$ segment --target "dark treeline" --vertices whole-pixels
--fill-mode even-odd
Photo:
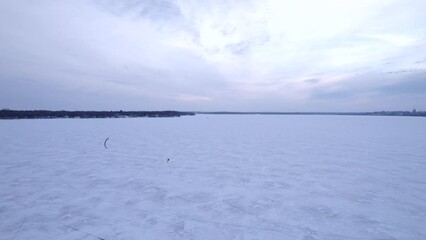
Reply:
[[[195,113],[189,112],[167,111],[60,111],[38,110],[14,110],[4,109],[0,111],[0,119],[36,119],[59,118],[124,118],[129,117],[133,118],[140,117],[175,117],[195,115]]]
[[[245,115],[257,114],[262,115],[341,115],[364,116],[403,116],[426,117],[426,111],[387,111],[365,112],[190,112],[168,111],[60,111],[38,110],[14,110],[4,109],[0,111],[0,119],[31,119],[64,118],[124,118],[128,117],[132,118],[141,117],[169,117],[192,116],[196,114],[204,114]]]

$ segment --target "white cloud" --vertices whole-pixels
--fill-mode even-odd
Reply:
[[[65,2],[49,0],[33,1],[19,1],[5,0],[0,3],[0,63],[0,84],[11,87],[13,79],[27,79],[29,84],[46,84],[58,88],[108,95],[124,95],[150,99],[150,103],[164,109],[176,99],[186,103],[180,107],[191,108],[190,102],[199,104],[193,106],[211,108],[228,105],[248,110],[252,105],[261,110],[261,105],[252,101],[275,100],[276,104],[268,104],[267,109],[285,110],[291,106],[308,106],[313,92],[341,89],[358,80],[357,73],[369,79],[362,84],[380,86],[384,78],[373,78],[379,73],[414,68],[422,70],[424,66],[415,62],[425,58],[424,53],[425,48],[424,15],[421,10],[425,3],[419,0],[366,0],[350,1],[332,0],[312,1],[308,0],[292,1],[271,0],[227,1],[164,0],[160,1],[124,0],[80,0]],[[305,79],[318,79],[315,85],[307,83]],[[5,107],[12,101],[5,99]],[[324,110],[331,104],[324,104]],[[122,105],[129,103],[123,100]]]

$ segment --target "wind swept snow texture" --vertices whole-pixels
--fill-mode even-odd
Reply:
[[[188,239],[213,240],[228,239],[325,240],[380,239],[417,240],[426,238],[426,119],[397,117],[313,116],[225,116],[201,115],[193,117],[162,119],[87,119],[9,120],[0,122],[0,239],[45,239],[129,240]],[[110,137],[107,150],[102,146],[106,137]]]

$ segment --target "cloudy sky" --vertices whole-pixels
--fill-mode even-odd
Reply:
[[[32,0],[0,0],[0,108],[22,109],[81,110],[186,110],[213,111],[217,110],[238,111],[358,111],[426,109],[426,0],[216,0]]]

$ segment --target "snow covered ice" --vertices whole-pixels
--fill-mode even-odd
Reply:
[[[194,117],[168,118],[11,120],[0,121],[0,239],[88,239],[122,240],[143,239],[215,239],[261,240],[265,239],[336,240],[345,239],[418,240],[426,238],[426,118],[349,116],[276,116],[254,115],[198,115]],[[109,137],[107,150],[103,142]]]

